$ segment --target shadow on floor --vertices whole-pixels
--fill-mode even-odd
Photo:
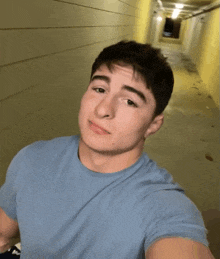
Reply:
[[[202,212],[203,217],[205,224],[206,227],[208,231],[208,233],[207,237],[210,244],[209,246],[212,253],[215,258],[216,259],[220,259],[220,211],[212,209],[207,211]]]

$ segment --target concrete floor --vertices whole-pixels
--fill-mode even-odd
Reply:
[[[210,243],[210,248],[215,258],[220,259],[220,196],[219,192],[220,188],[219,157],[219,111],[211,97],[207,92],[195,66],[187,56],[183,54],[180,45],[173,45],[161,44],[154,47],[160,47],[171,65],[174,72],[175,83],[172,97],[170,102],[164,113],[165,115],[165,121],[163,126],[158,133],[150,138],[146,142],[145,150],[151,158],[157,161],[163,167],[167,168],[177,182],[185,189],[186,193],[197,206],[202,213],[208,233],[208,239]]]
[[[146,140],[145,151],[162,166],[168,169],[174,177],[175,180],[180,183],[202,212],[211,209],[219,209],[219,111],[211,97],[206,91],[203,83],[197,72],[196,68],[192,63],[189,58],[182,54],[180,45],[168,46],[162,43],[160,46],[164,55],[168,57],[168,61],[171,65],[174,72],[174,80],[175,78],[174,90],[169,104],[165,111],[165,121],[163,126],[158,133]]]
[[[204,215],[204,220],[208,227],[212,251],[216,258],[220,258],[217,250],[220,245],[220,240],[216,238],[216,226],[219,227],[219,221],[209,225],[211,218],[215,220],[219,217],[218,211],[219,207],[219,111],[211,97],[206,91],[203,83],[195,67],[191,62],[189,58],[182,54],[180,45],[170,45],[162,44],[159,46],[171,64],[174,72],[175,82],[174,91],[170,102],[164,113],[165,115],[165,121],[163,126],[158,133],[146,140],[145,150],[151,158],[157,161],[160,166],[164,167],[173,175],[174,179],[185,189],[186,193],[197,206]],[[14,155],[23,147],[35,141],[42,139],[48,139],[60,136],[78,134],[77,116],[80,100],[79,96],[85,88],[88,82],[86,81],[74,83],[76,85],[73,89],[72,83],[76,75],[68,75],[58,80],[51,82],[46,85],[39,85],[29,88],[2,101],[1,106],[2,118],[0,131],[1,145],[1,164],[0,185],[4,183],[6,170]]]

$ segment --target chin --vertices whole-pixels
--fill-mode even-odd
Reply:
[[[118,155],[134,150],[138,150],[140,149],[140,145],[143,149],[143,143],[139,144],[138,143],[134,143],[130,145],[127,144],[129,143],[117,143],[117,141],[112,141],[102,138],[104,139],[98,139],[95,137],[91,137],[87,136],[85,137],[81,136],[81,140],[83,145],[84,145],[87,150],[90,150],[94,152],[99,154],[111,156]]]
[[[102,153],[103,152],[107,152],[111,151],[105,148],[111,145],[109,142],[109,141],[99,138],[95,136],[87,136],[81,135],[81,140],[83,145],[87,148],[96,152]]]

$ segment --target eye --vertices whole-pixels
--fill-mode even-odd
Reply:
[[[100,93],[104,93],[106,91],[102,88],[92,88],[95,92]]]
[[[128,106],[138,107],[136,103],[135,103],[129,99],[127,101]]]

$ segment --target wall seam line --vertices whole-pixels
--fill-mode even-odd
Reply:
[[[105,12],[117,14],[122,15],[133,17],[135,17],[135,16],[123,13],[115,12],[103,9],[101,9],[97,8],[84,5],[73,3],[67,1],[59,0],[53,0],[53,1],[61,3],[69,4],[78,6],[91,9],[97,10]]]
[[[23,63],[29,61],[38,59],[54,55],[70,51],[82,48],[104,42],[111,40],[112,40],[123,37],[130,35],[131,34],[124,34],[126,35],[122,35],[118,37],[102,41],[95,42],[90,44],[82,45],[74,48],[68,49],[61,51],[48,54],[35,57],[31,58],[18,61],[2,65],[0,65],[0,68],[9,67],[7,66],[15,65],[21,63]]]
[[[122,1],[123,0],[118,0],[118,1],[131,7],[136,9],[140,9],[127,3]]]
[[[118,27],[126,27],[133,26],[132,24],[130,25],[108,25],[104,26],[106,25],[100,26],[71,26],[55,27],[30,27],[14,28],[0,28],[0,32],[2,30],[29,30],[46,29],[69,29],[86,28],[102,28],[111,27],[109,28]]]

